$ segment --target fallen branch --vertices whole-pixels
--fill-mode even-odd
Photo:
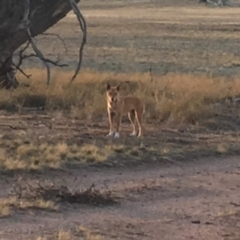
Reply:
[[[83,50],[86,43],[87,37],[87,27],[85,19],[79,9],[75,1],[76,0],[69,0],[69,2],[74,13],[77,17],[78,21],[80,25],[81,30],[83,34],[82,37],[82,39],[79,50],[79,58],[77,67],[74,74],[71,79],[70,82],[71,84],[74,81],[79,72],[81,67],[82,61]]]

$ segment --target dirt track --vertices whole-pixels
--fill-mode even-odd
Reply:
[[[240,186],[239,182],[240,162],[238,157],[226,159],[208,159],[174,165],[168,165],[151,168],[144,166],[130,169],[120,169],[94,168],[78,170],[69,170],[64,173],[51,173],[51,178],[64,177],[70,183],[76,176],[82,187],[89,187],[93,182],[99,187],[106,185],[115,193],[121,197],[120,205],[102,208],[74,206],[67,206],[65,211],[58,213],[34,212],[30,214],[18,214],[10,218],[2,219],[0,226],[0,239],[36,239],[36,236],[48,235],[63,229],[72,229],[78,226],[84,226],[101,235],[103,239],[145,239],[180,240],[197,239],[202,240],[239,239],[239,219],[236,215],[240,202]]]

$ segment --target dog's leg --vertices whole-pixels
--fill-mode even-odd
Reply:
[[[113,136],[115,132],[114,131],[114,123],[115,113],[113,112],[108,112],[109,123],[110,127],[109,134],[106,136]]]
[[[119,135],[121,120],[122,120],[122,116],[121,113],[118,113],[116,116],[116,129],[115,136],[113,137],[118,138],[119,138],[120,135]]]
[[[129,135],[132,136],[136,136],[137,135],[136,126],[135,111],[133,110],[131,110],[128,114],[129,119],[132,124],[133,128],[133,132]]]
[[[142,111],[138,111],[134,112],[136,113],[136,118],[139,128],[139,132],[138,137],[141,137],[143,134],[142,119],[143,111],[141,110]]]

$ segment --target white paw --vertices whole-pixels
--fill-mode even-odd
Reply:
[[[120,134],[116,132],[114,138],[119,138],[120,135],[118,135]]]
[[[134,131],[129,135],[132,136],[136,136],[138,134],[136,133],[138,132]]]
[[[114,135],[114,132],[108,132],[110,133],[105,136],[110,137]]]

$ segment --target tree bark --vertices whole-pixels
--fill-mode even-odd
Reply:
[[[12,67],[12,56],[10,56],[2,65],[0,68],[0,87],[3,87],[7,89],[12,88],[10,87],[16,88],[19,84],[16,78],[14,70]]]
[[[11,64],[12,60],[13,53],[24,43],[29,40],[29,37],[26,30],[23,26],[23,22],[25,9],[25,0],[0,0],[0,82],[2,86],[7,87],[16,87],[18,84]],[[67,13],[71,10],[71,6],[68,0],[30,0],[30,11],[29,18],[30,22],[29,25],[32,37],[36,36],[42,33],[55,24],[60,20],[65,17]],[[81,0],[75,0],[77,4]]]

